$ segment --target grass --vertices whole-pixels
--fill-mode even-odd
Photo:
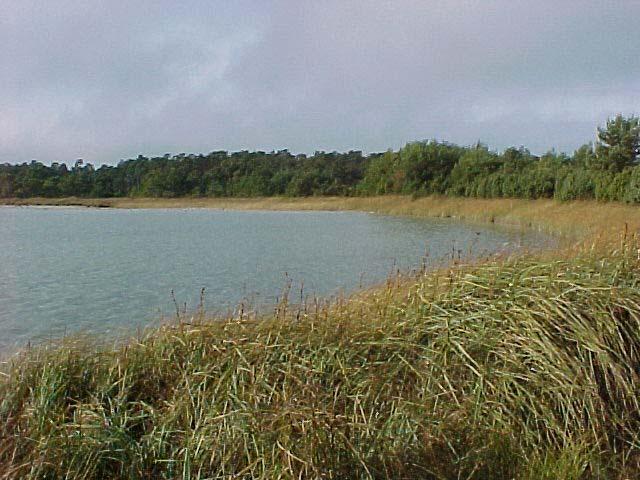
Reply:
[[[269,318],[230,318],[214,323],[199,314],[147,332],[123,345],[109,346],[92,339],[71,339],[21,352],[4,365],[0,387],[0,478],[324,478],[543,479],[638,478],[640,471],[640,301],[637,229],[640,213],[623,205],[567,204],[481,201],[477,203],[398,199],[348,199],[348,208],[367,205],[367,210],[409,214],[442,214],[480,220],[486,216],[536,225],[535,219],[545,215],[544,227],[560,232],[576,228],[584,240],[575,246],[541,256],[524,255],[397,278],[332,305],[321,303],[300,307],[284,304]],[[612,234],[610,221],[628,225]],[[280,208],[286,200],[272,200]]]

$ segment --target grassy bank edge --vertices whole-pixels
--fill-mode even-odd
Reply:
[[[167,326],[115,350],[80,341],[49,351],[26,352],[12,373],[19,388],[6,390],[16,399],[6,421],[7,442],[0,449],[17,462],[0,473],[8,478],[38,478],[44,474],[96,477],[112,471],[120,478],[143,478],[158,474],[225,472],[248,472],[253,478],[309,478],[332,470],[338,478],[463,478],[529,478],[631,478],[640,471],[633,461],[637,454],[635,427],[635,378],[627,379],[626,367],[636,360],[626,342],[640,345],[635,322],[640,301],[635,284],[635,244],[629,243],[630,256],[606,249],[626,231],[632,233],[640,227],[640,208],[625,205],[575,202],[389,197],[362,198],[189,200],[117,199],[110,208],[216,208],[254,210],[357,210],[396,215],[433,216],[534,227],[582,241],[607,243],[582,258],[563,252],[543,253],[540,257],[470,266],[358,293],[336,306],[303,312],[301,323],[293,312],[264,325],[230,321],[219,329],[202,324]],[[208,459],[201,451],[215,451],[218,440],[226,447],[244,445],[244,455]],[[218,379],[221,392],[245,392],[235,400],[210,394],[212,379]],[[628,322],[630,338],[617,341],[619,333],[608,319]],[[514,412],[531,412],[544,419],[543,427],[519,418]],[[555,333],[566,327],[565,316],[572,321],[558,345]],[[340,389],[323,391],[324,381],[336,382]],[[616,454],[617,436],[630,448]],[[492,356],[510,361],[496,370]],[[598,388],[611,389],[601,400]],[[599,368],[610,363],[611,372]]]
[[[391,195],[372,197],[307,197],[301,198],[279,197],[251,198],[79,198],[21,198],[0,199],[0,204],[19,206],[76,206],[102,208],[142,209],[147,208],[200,208],[246,210],[303,211],[307,210],[324,211],[359,211],[393,215],[423,217],[445,217],[474,222],[492,223],[530,228],[559,235],[571,240],[590,240],[597,236],[615,235],[625,227],[634,231],[640,229],[640,207],[621,203],[605,203],[587,200],[583,201],[561,202],[552,200],[494,199],[457,198],[434,196],[415,198],[404,196]]]

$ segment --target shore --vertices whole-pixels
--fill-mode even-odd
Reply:
[[[390,195],[374,197],[304,197],[300,198],[282,197],[250,198],[81,198],[74,197],[60,198],[18,198],[0,199],[1,205],[28,206],[75,206],[101,208],[141,209],[148,208],[200,208],[246,210],[308,210],[331,211],[359,211],[393,215],[425,217],[446,217],[473,222],[493,223],[538,229],[574,240],[614,235],[625,227],[635,232],[640,229],[640,207],[618,203],[604,203],[593,201],[560,202],[553,200],[494,199],[459,198],[434,196],[415,198],[407,196]]]
[[[33,199],[12,204],[65,205],[122,208],[193,208],[297,210],[354,210],[399,215],[450,217],[467,221],[501,223],[545,230],[568,240],[559,251],[497,259],[399,278],[332,304],[321,302],[297,307],[283,302],[273,314],[259,320],[241,316],[211,322],[206,318],[187,318],[143,333],[126,344],[107,344],[97,338],[74,338],[22,352],[0,368],[0,478],[306,478],[553,479],[637,478],[640,473],[640,267],[639,251],[640,208],[613,203],[436,198],[395,197],[363,198],[171,199]]]

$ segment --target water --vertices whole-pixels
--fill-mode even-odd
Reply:
[[[288,281],[296,291],[304,281],[304,295],[329,296],[381,281],[398,268],[404,270],[419,266],[425,258],[431,264],[471,251],[477,255],[547,242],[548,238],[538,235],[462,224],[453,221],[401,218],[352,212],[293,212],[154,209],[124,210],[68,208],[3,207],[0,211],[0,349],[59,337],[76,331],[121,333],[176,314],[172,291],[178,304],[193,310],[199,304],[201,288],[206,288],[205,305],[208,311],[218,313],[232,310],[244,301],[259,306],[273,305]]]

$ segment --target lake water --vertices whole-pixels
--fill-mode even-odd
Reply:
[[[397,269],[404,270],[420,266],[425,259],[430,265],[450,261],[452,256],[484,255],[494,252],[549,242],[544,235],[468,225],[448,220],[402,218],[352,212],[295,212],[152,209],[131,210],[68,208],[0,207],[0,349],[53,338],[77,331],[121,333],[176,314],[172,290],[178,303],[193,311],[199,305],[201,288],[205,288],[205,307],[212,313],[231,311],[243,301],[259,306],[273,305],[289,281],[298,298],[300,285],[304,281],[304,295],[329,296],[381,281]]]

